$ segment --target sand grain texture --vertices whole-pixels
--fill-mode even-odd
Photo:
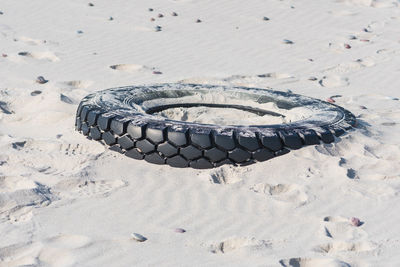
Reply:
[[[147,1],[97,0],[90,5],[85,1],[19,0],[1,0],[0,6],[0,174],[0,266],[318,266],[400,266],[399,200],[400,180],[400,80],[400,2],[393,0],[362,0],[240,1],[234,0],[210,1]],[[268,161],[241,168],[226,166],[211,170],[176,169],[133,160],[108,150],[74,131],[74,117],[79,100],[90,93],[111,87],[156,83],[179,82],[265,87],[326,99],[336,95],[334,102],[353,112],[358,118],[358,128],[343,136],[333,144],[307,147]],[[175,116],[192,118],[206,111],[189,112],[177,110]],[[134,242],[131,233],[139,233],[147,238],[146,242]],[[360,218],[362,224],[357,227],[351,224],[351,217]],[[38,76],[43,76],[48,82],[36,83]],[[186,229],[184,234],[173,232],[177,228]]]

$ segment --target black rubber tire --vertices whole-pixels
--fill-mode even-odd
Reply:
[[[134,159],[142,159],[155,164],[167,164],[173,167],[189,167],[200,169],[217,167],[225,164],[246,165],[271,159],[307,145],[317,145],[321,142],[330,143],[335,140],[334,136],[339,136],[354,126],[356,121],[354,115],[339,106],[316,99],[290,93],[266,89],[189,84],[159,84],[161,85],[123,87],[105,90],[89,95],[83,99],[78,108],[76,118],[76,129],[89,138],[99,141],[109,146],[111,150],[116,151]],[[170,120],[159,116],[152,115],[152,113],[171,107],[209,106],[226,107],[241,109],[259,114],[280,115],[273,112],[247,106],[240,106],[235,104],[196,103],[176,103],[181,97],[198,94],[206,94],[211,91],[220,93],[229,94],[233,97],[252,99],[258,103],[274,102],[279,108],[288,109],[301,106],[311,107],[316,114],[307,119],[287,124],[238,126],[222,126]],[[150,103],[155,99],[166,99],[170,103],[154,104]]]

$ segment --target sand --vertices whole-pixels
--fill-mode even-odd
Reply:
[[[400,3],[394,0],[217,1],[172,0],[170,1],[99,1],[3,0],[0,3],[0,266],[400,266]],[[312,146],[291,152],[290,154],[246,167],[225,166],[212,170],[177,169],[136,161],[106,149],[97,142],[88,140],[74,130],[74,115],[79,102],[86,94],[111,87],[171,82],[251,86],[293,92],[325,100],[329,98],[358,116],[358,127],[329,145]],[[195,119],[199,111],[182,111],[171,115]],[[235,114],[220,113],[231,121],[233,114],[241,120],[251,120],[251,117]],[[352,216],[361,219],[360,227],[351,224]],[[135,232],[148,240],[139,243]],[[221,121],[217,111],[214,122]],[[36,82],[38,76],[43,76],[41,83]]]

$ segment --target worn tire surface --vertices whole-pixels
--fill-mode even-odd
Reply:
[[[291,150],[300,148],[307,145],[317,145],[321,142],[330,143],[335,140],[334,136],[340,136],[355,125],[355,116],[348,111],[338,106],[316,99],[290,93],[266,89],[188,84],[160,84],[149,86],[134,86],[115,88],[97,92],[84,98],[78,108],[76,118],[76,129],[87,137],[101,142],[113,150],[135,159],[142,159],[155,164],[167,164],[173,167],[190,167],[198,169],[213,168],[225,164],[246,165],[267,160],[287,153]],[[256,113],[260,115],[267,114],[275,116],[280,114],[258,108],[228,103],[206,103],[204,99],[213,94],[218,95],[224,94],[228,95],[227,99],[249,99],[257,103],[274,102],[279,108],[286,109],[302,106],[308,107],[314,111],[314,115],[307,119],[286,124],[238,126],[224,126],[177,121],[151,114],[172,107],[210,106],[236,108]],[[195,97],[190,103],[184,102],[187,96]]]

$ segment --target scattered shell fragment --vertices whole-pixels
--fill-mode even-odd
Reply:
[[[354,35],[350,35],[349,38],[351,40],[355,40],[358,38]]]
[[[201,23],[203,21],[199,19],[198,20],[197,18],[196,23]]]
[[[154,11],[154,9],[152,8],[148,8],[149,13],[150,12]]]
[[[339,98],[343,96],[341,95],[334,95],[329,98],[335,99],[333,98]]]
[[[362,221],[361,223],[360,219],[356,218],[357,217],[352,217],[351,220],[350,219],[352,225],[358,227],[362,225]]]
[[[88,6],[93,7],[95,5],[92,3],[88,3]]]
[[[36,82],[40,84],[44,84],[48,82],[48,80],[47,80],[42,76],[38,76],[36,80]]]
[[[294,44],[294,42],[290,40],[286,39],[285,40],[284,38],[283,43],[288,44]]]
[[[370,42],[370,40],[366,39],[360,39],[361,42]]]
[[[109,21],[115,20],[114,19],[111,15],[109,18]]]
[[[184,233],[187,231],[185,229],[181,228],[176,228],[174,231],[177,233]]]
[[[159,19],[160,18],[164,17],[164,15],[160,13],[158,15]]]
[[[156,32],[162,31],[162,27],[160,26],[156,26],[155,29]]]
[[[131,235],[132,239],[136,240],[138,242],[143,242],[147,240],[148,239],[140,234],[136,233],[132,233]]]
[[[2,57],[7,57],[8,55],[4,53],[3,52]]]
[[[347,49],[351,49],[351,46],[348,44],[344,44],[344,47]]]
[[[31,92],[31,96],[35,96],[40,94],[43,92],[39,90],[36,90]]]
[[[0,13],[0,15],[3,15],[4,14],[1,10]]]
[[[313,76],[311,77],[307,80],[314,81],[318,80],[318,78]]]
[[[172,12],[171,15],[173,16],[177,16],[179,15],[175,12]]]
[[[163,73],[160,71],[153,71],[153,74],[159,75]]]
[[[79,34],[83,34],[83,31],[82,30],[78,30],[77,33]]]
[[[263,19],[265,21],[269,21],[270,19],[268,17],[264,16]]]
[[[155,21],[155,18],[150,18],[150,21]]]

